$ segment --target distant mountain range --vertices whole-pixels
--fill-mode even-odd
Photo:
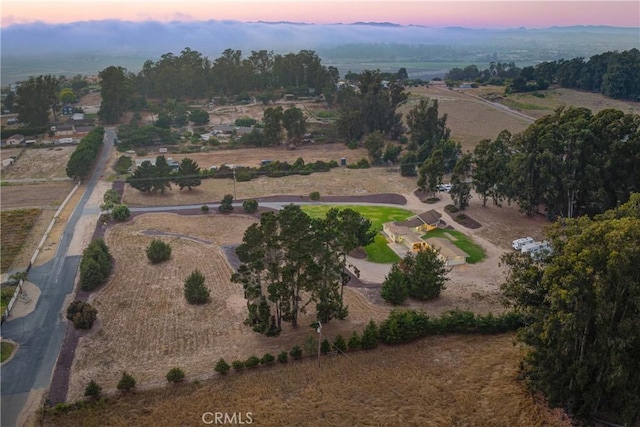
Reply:
[[[253,50],[265,49],[280,53],[309,49],[316,50],[325,63],[348,60],[394,62],[406,61],[481,62],[497,59],[533,63],[545,60],[582,56],[586,57],[609,50],[626,50],[638,46],[640,29],[608,27],[557,27],[545,29],[472,29],[455,27],[443,28],[416,26],[404,26],[387,22],[357,22],[349,24],[313,24],[289,22],[262,22],[210,21],[173,22],[101,20],[59,24],[36,23],[11,25],[0,29],[3,84],[20,76],[47,72],[66,74],[85,71],[93,66],[101,66],[107,62],[128,67],[137,62],[138,70],[146,59],[157,60],[163,53],[178,53],[188,47],[214,59],[228,48],[241,50],[247,55]],[[130,62],[119,64],[117,58],[128,57]],[[367,47],[360,51],[356,47]]]

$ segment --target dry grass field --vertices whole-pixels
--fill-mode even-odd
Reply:
[[[572,106],[588,108],[595,114],[602,110],[610,108],[618,109],[626,113],[636,114],[640,113],[640,102],[636,102],[612,99],[601,94],[586,92],[563,88],[555,88],[536,92],[545,96],[539,97],[529,93],[520,93],[505,95],[503,87],[480,87],[480,88],[464,90],[479,96],[490,97],[497,96],[501,98],[496,101],[533,117],[539,118],[552,113],[556,109],[562,106]]]
[[[315,320],[312,312],[302,316],[296,330],[286,324],[279,338],[269,338],[258,335],[242,324],[247,312],[241,286],[230,282],[231,270],[220,246],[240,243],[245,229],[256,220],[242,215],[197,215],[188,217],[168,214],[144,214],[108,230],[105,238],[115,259],[115,273],[108,285],[93,296],[92,304],[98,309],[100,324],[98,331],[80,340],[72,371],[68,398],[72,400],[81,397],[84,388],[91,378],[112,389],[122,370],[132,371],[141,384],[161,384],[164,375],[173,366],[179,366],[196,378],[206,378],[214,361],[223,356],[228,361],[268,352],[277,353],[302,343],[312,331],[306,326]],[[475,266],[460,267],[451,273],[451,281],[438,300],[426,303],[410,302],[405,306],[435,315],[457,307],[482,313],[502,311],[497,291],[501,272],[497,265],[498,247],[491,250],[491,260]],[[379,299],[379,286],[372,285],[359,288],[346,287],[345,302],[349,307],[349,317],[344,321],[332,321],[322,331],[332,338],[339,333],[348,337],[353,330],[361,330],[370,319],[381,321],[387,317],[392,307]],[[211,302],[204,306],[188,306],[183,297],[183,280],[197,267],[202,271],[211,294]],[[155,236],[170,243],[173,249],[171,261],[152,266],[146,258],[145,248]]]
[[[397,168],[376,168],[355,170],[344,168],[336,168],[329,172],[314,173],[307,176],[296,175],[278,178],[261,177],[248,182],[236,182],[235,187],[236,199],[242,199],[273,195],[291,195],[308,196],[311,191],[319,191],[321,195],[355,195],[389,193],[409,194],[416,189],[416,178],[402,177]],[[185,204],[218,203],[225,194],[234,194],[234,183],[232,179],[205,179],[200,186],[191,191],[173,186],[165,195],[144,193],[138,191],[127,185],[125,189],[124,202],[131,206],[172,206]],[[243,151],[259,152],[260,148],[247,150],[234,150],[226,153],[237,155],[236,159],[243,159]]]
[[[26,243],[33,228],[37,224],[42,212],[40,209],[20,209],[0,212],[0,222],[2,225],[2,233],[0,233],[0,272],[6,271],[17,263],[17,259],[23,250]],[[28,263],[24,267],[28,265]]]
[[[64,200],[76,183],[69,181],[57,182],[37,183],[2,186],[0,190],[1,196],[1,210],[19,208],[57,208]]]
[[[335,143],[331,144],[310,144],[302,145],[292,151],[283,146],[277,147],[251,148],[220,150],[206,152],[185,154],[170,154],[175,160],[180,161],[187,156],[197,162],[202,169],[207,169],[211,166],[219,166],[223,164],[233,164],[251,167],[259,167],[262,160],[271,160],[292,163],[301,157],[307,163],[312,163],[319,160],[327,162],[334,160],[339,162],[341,158],[346,158],[349,163],[355,163],[363,157],[368,158],[367,152],[364,148],[350,149],[343,143]],[[161,155],[157,150],[145,156],[132,156],[133,160],[140,158],[147,158]]]
[[[501,110],[486,104],[459,91],[455,91],[439,86],[411,88],[408,102],[399,109],[405,118],[407,113],[419,103],[422,98],[438,99],[439,115],[447,114],[447,125],[451,130],[451,138],[461,143],[463,151],[471,151],[483,139],[494,139],[502,130],[506,129],[513,133],[521,132],[529,126],[528,122],[521,118],[507,114]]]
[[[512,344],[513,335],[493,336],[458,336],[432,337],[398,347],[383,347],[367,352],[349,353],[347,357],[323,358],[319,369],[314,359],[237,374],[231,373],[226,377],[215,376],[210,380],[136,392],[130,395],[109,398],[108,404],[56,416],[47,415],[44,426],[157,426],[186,426],[201,425],[204,412],[244,413],[250,413],[255,426],[351,426],[360,425],[380,426],[395,425],[418,426],[571,426],[570,422],[558,411],[551,411],[526,391],[516,377],[522,350]],[[212,359],[209,364],[209,372],[215,363]],[[102,384],[111,387],[115,382]],[[136,377],[137,371],[128,369]]]
[[[61,178],[66,178],[66,165],[71,154],[74,150],[76,146],[63,146],[65,147],[35,148],[26,149],[14,164],[2,171],[2,179],[38,179]],[[16,154],[5,154],[6,150],[2,149],[2,157]]]
[[[223,356],[230,360],[255,354],[261,355],[267,351],[278,352],[301,343],[312,330],[305,326],[313,321],[312,316],[302,316],[298,330],[287,328],[278,339],[262,337],[241,324],[246,316],[246,304],[241,286],[230,282],[231,270],[219,246],[240,243],[244,230],[255,220],[249,217],[234,215],[227,216],[211,215],[184,218],[173,214],[148,214],[138,217],[132,222],[115,227],[108,231],[105,238],[115,259],[116,273],[106,288],[94,295],[93,303],[98,310],[102,328],[95,334],[82,339],[76,353],[70,388],[70,398],[77,398],[91,378],[106,384],[114,382],[122,369],[134,371],[141,382],[146,383],[160,380],[171,366],[179,365],[194,374],[203,374],[209,371],[213,360]],[[330,335],[361,328],[372,318],[379,320],[386,318],[390,308],[373,306],[365,297],[349,288],[346,293],[346,300],[350,307],[349,322],[335,322],[327,327],[326,332]],[[183,281],[197,266],[205,276],[207,285],[211,292],[211,302],[204,306],[189,306],[183,298]],[[159,265],[151,265],[146,258],[145,249],[154,236],[142,234],[158,232],[170,233],[162,238],[172,245],[172,260]]]

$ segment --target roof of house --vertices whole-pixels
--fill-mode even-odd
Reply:
[[[442,255],[448,259],[459,257],[463,257],[466,259],[469,255],[465,252],[456,246],[449,240],[445,238],[435,237],[427,238],[426,241],[429,245],[438,250],[439,250]]]
[[[15,134],[11,136],[7,139],[24,139],[25,137],[23,135],[19,134]]]
[[[415,234],[412,232],[406,227],[393,222],[388,222],[390,223],[385,223],[383,224],[384,228],[388,230],[390,232],[396,235],[400,235]]]
[[[56,125],[56,131],[67,131],[75,129],[73,128],[75,127],[71,124],[63,124],[59,125]]]
[[[430,225],[436,225],[441,217],[441,214],[434,210],[430,210],[409,218],[407,220],[400,222],[396,222],[397,225],[403,226],[411,228],[417,227],[421,226],[425,224]]]
[[[76,125],[75,130],[77,133],[90,132],[92,129],[93,131],[94,126],[77,126]]]

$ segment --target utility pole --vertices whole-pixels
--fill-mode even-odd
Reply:
[[[232,168],[233,174],[233,180],[234,198],[234,202],[236,199],[236,181],[235,164],[233,170]]]
[[[317,334],[318,332],[318,348],[317,352],[318,362],[318,367],[320,367],[320,363],[321,345],[321,330],[322,326],[320,321],[318,321]]]

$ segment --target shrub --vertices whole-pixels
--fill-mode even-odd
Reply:
[[[243,369],[244,369],[245,366],[244,361],[238,360],[236,360],[232,362],[232,366],[235,371],[239,371]]]
[[[121,204],[120,205],[116,205],[113,209],[111,214],[113,219],[117,221],[124,221],[130,217],[130,211],[127,205]]]
[[[361,349],[372,349],[377,347],[379,338],[379,334],[378,327],[375,322],[371,320],[364,330],[362,335],[361,344]]]
[[[102,391],[102,387],[99,385],[93,380],[91,380],[86,387],[84,392],[84,396],[96,398],[99,397]]]
[[[394,264],[390,272],[385,278],[381,289],[380,296],[387,302],[396,305],[403,303],[408,296],[409,291],[407,283],[406,273],[401,270],[398,264]]]
[[[356,140],[351,140],[347,145],[348,148],[351,149],[357,149],[359,146],[359,142]]]
[[[283,364],[288,362],[288,353],[285,351],[283,351],[278,354],[277,359],[278,362]]]
[[[333,345],[335,349],[342,353],[346,352],[347,350],[347,344],[345,340],[342,336],[343,335],[338,334],[335,339]]]
[[[331,345],[327,338],[326,338],[321,342],[320,349],[321,353],[323,354],[327,354],[331,349]]]
[[[177,367],[175,367],[170,369],[166,375],[167,382],[176,383],[183,381],[185,377],[184,371]]]
[[[222,213],[228,213],[232,211],[233,211],[233,206],[232,204],[233,200],[233,196],[229,194],[228,194],[223,197],[223,198],[218,208],[219,212]]]
[[[320,199],[320,193],[318,191],[314,191],[309,194],[309,199],[313,201],[321,200]]]
[[[222,358],[220,358],[217,362],[214,369],[217,373],[224,375],[226,375],[230,368],[229,364]]]
[[[186,278],[184,285],[184,294],[186,299],[189,304],[204,304],[208,302],[210,294],[209,291],[204,284],[205,278],[197,268]]]
[[[205,205],[201,206],[201,212],[204,214],[208,213],[210,209],[209,206]]]
[[[304,343],[304,349],[308,356],[313,356],[317,355],[317,345],[318,343],[316,339],[313,335],[308,335]]]
[[[130,169],[133,163],[131,158],[128,156],[121,155],[118,159],[114,167],[114,169],[118,174],[123,175],[129,173],[129,169]]]
[[[113,208],[116,204],[120,203],[120,195],[117,191],[113,189],[108,189],[103,196],[103,205],[101,205],[101,209],[104,210],[109,210]]]
[[[107,278],[111,271],[111,255],[103,239],[99,238],[91,242],[88,247],[84,250],[80,266],[80,286],[82,290],[87,291],[93,290],[103,283]]]
[[[298,346],[294,346],[290,352],[289,355],[295,360],[300,360],[302,357],[302,353],[303,355],[302,349]]]
[[[248,182],[252,180],[253,178],[253,174],[254,173],[249,170],[245,169],[240,169],[236,172],[235,176],[235,180],[238,182]]]
[[[417,312],[412,310],[401,311],[393,310],[387,319],[381,323],[379,330],[380,341],[386,344],[396,344],[409,342],[421,337],[427,336],[429,334],[435,332],[435,327],[426,314]]]
[[[159,239],[154,239],[149,245],[146,249],[146,254],[148,259],[154,264],[160,263],[169,259],[171,255],[172,249],[170,245],[166,243]]]
[[[271,354],[269,353],[265,353],[267,354],[264,354],[260,361],[261,364],[271,364],[275,361],[275,357]]]
[[[124,371],[117,385],[117,389],[124,392],[128,391],[134,388],[136,384],[136,381],[133,376]]]
[[[66,317],[73,322],[75,329],[90,329],[97,318],[97,310],[89,304],[79,300],[74,300],[68,307]]]
[[[248,199],[243,202],[242,206],[245,212],[251,214],[251,213],[255,213],[258,209],[258,203],[256,200],[252,199]]]
[[[361,348],[361,338],[357,331],[354,331],[349,340],[347,345],[349,350],[357,350]]]
[[[253,368],[260,364],[260,358],[259,358],[256,356],[250,356],[244,363],[245,367],[248,368]]]

